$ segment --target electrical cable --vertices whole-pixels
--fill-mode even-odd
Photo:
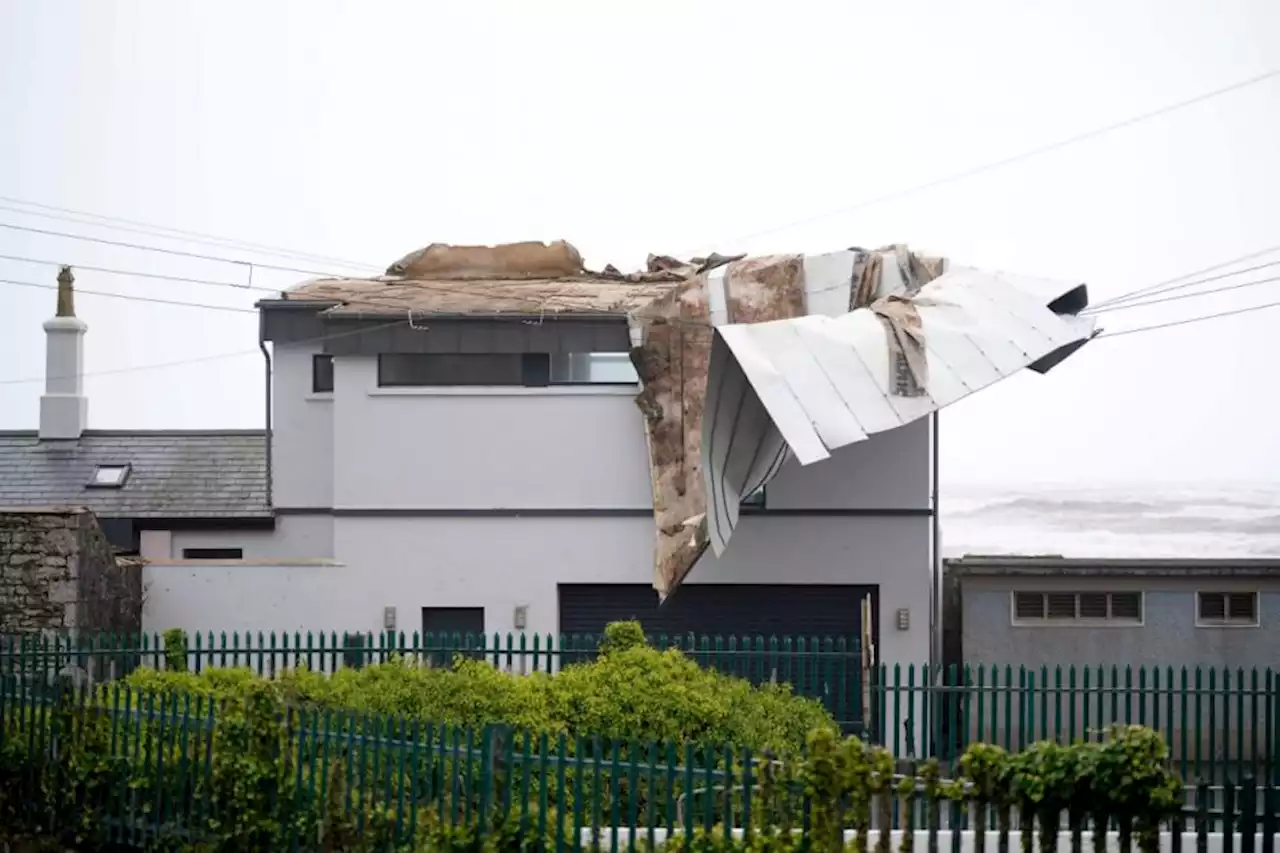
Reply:
[[[4,260],[57,267],[70,266],[77,271],[83,270],[107,274],[170,281],[175,282],[225,287],[243,291],[257,291],[273,293],[280,293],[281,289],[241,283],[199,278],[95,266],[75,263],[67,263],[45,259],[0,254],[0,260]]]
[[[273,257],[294,259],[321,264],[362,269],[380,269],[379,265],[293,250],[200,232],[158,225],[153,223],[62,207],[0,195],[0,210],[81,224],[92,225],[167,239],[182,239],[190,242],[267,253]],[[38,209],[27,210],[12,204]]]
[[[204,303],[196,303],[130,294],[124,294],[76,288],[74,293],[87,295],[174,306],[233,312],[256,314],[258,309],[246,307],[227,306]],[[58,285],[0,278],[0,284],[54,290],[58,290]]]
[[[1125,293],[1090,306],[1089,310],[1098,310],[1145,296],[1157,294],[1179,289],[1193,284],[1217,279],[1202,279],[1198,282],[1178,283],[1192,277],[1219,270],[1244,261],[1253,259],[1280,251],[1280,245],[1275,245],[1208,266],[1191,272]],[[1273,265],[1269,263],[1255,267],[1224,274],[1222,277],[1229,277],[1240,272],[1245,272]]]
[[[108,375],[114,375],[176,367],[250,355],[261,355],[261,350],[256,348],[155,364],[87,372],[82,374],[85,378]],[[320,343],[325,341],[401,325],[402,319],[370,327],[339,332],[292,341],[293,344],[303,344]],[[0,380],[0,386],[39,383],[46,382],[46,376],[21,379],[8,379]]]
[[[743,242],[827,219],[965,179],[1042,155],[1162,116],[1280,76],[1280,67],[1223,87],[1179,101],[1106,125],[1007,157],[942,177],[802,218],[720,242],[720,246]]]
[[[1094,310],[1087,310],[1081,313],[1088,316],[1094,316],[1124,310],[1147,307],[1152,305],[1221,293],[1268,283],[1280,281],[1280,275],[1212,288],[1207,290],[1173,295],[1116,305],[1106,308]],[[1204,283],[1202,282],[1192,282],[1191,284]]]
[[[324,271],[222,257],[179,250],[113,240],[104,238],[37,228],[4,222],[0,222],[0,228],[4,228],[49,236],[54,236],[137,250],[154,252],[176,256],[230,264],[235,264],[251,268],[258,268],[332,278],[347,278],[351,276]]]
[[[1243,308],[1186,318],[1179,320],[1111,332],[1102,332],[1097,337],[1101,339],[1155,331],[1210,320],[1249,313],[1276,307],[1280,307],[1280,301],[1276,301]]]

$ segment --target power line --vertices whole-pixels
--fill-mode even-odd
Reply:
[[[1222,276],[1178,284],[1186,279],[1222,269],[1244,261],[1250,260],[1280,251],[1280,245],[1275,245],[1208,266],[1191,272],[1144,287],[1098,303],[1088,310],[1098,310],[1145,296],[1167,292],[1195,284],[1232,276],[1242,272],[1246,272],[1274,265],[1274,262],[1227,273]]]
[[[242,307],[189,302],[142,296],[134,294],[125,294],[75,288],[75,293],[87,295],[174,306],[256,314],[258,309]],[[54,290],[58,290],[58,285],[0,278],[0,284]]]
[[[1249,313],[1275,307],[1280,307],[1280,300],[1248,307],[1198,316],[1157,324],[1112,332],[1099,333],[1098,338],[1108,338],[1153,331],[1231,316]]]
[[[280,294],[281,289],[242,283],[173,275],[95,266],[75,263],[67,264],[63,262],[31,257],[0,254],[0,260],[4,260],[59,267],[66,265],[72,266],[74,270],[82,270],[114,275],[152,279],[184,283],[225,287],[243,291],[258,291]]]
[[[255,251],[267,252],[274,257],[299,259],[304,261],[363,269],[368,268],[377,269],[380,265],[281,248],[269,245],[213,235],[200,232],[159,225],[152,223],[67,208],[5,196],[0,197],[0,210],[81,224],[95,225],[121,231],[171,239],[183,239],[189,242]],[[20,205],[38,210],[28,210],[11,205]]]
[[[1130,309],[1147,307],[1151,305],[1216,294],[1273,282],[1280,281],[1280,275],[1212,288],[1207,290],[1161,297],[1115,305],[1107,308],[1092,310],[1087,310],[1081,314],[1092,315]],[[1192,282],[1188,284],[1198,284],[1204,282]]]
[[[1235,83],[1148,111],[1128,118],[1010,156],[943,177],[891,192],[742,236],[720,243],[739,243],[858,210],[867,207],[912,195],[922,191],[965,179],[1042,155],[1162,116],[1265,81],[1280,75],[1280,67]]]
[[[176,256],[245,266],[251,270],[257,268],[333,278],[346,278],[350,276],[336,274],[331,272],[222,257],[179,250],[113,240],[103,238],[20,225],[12,223],[0,222],[0,228],[5,228],[50,236],[54,236],[137,250],[154,252]]]
[[[86,378],[90,377],[121,374],[170,368],[231,358],[241,357],[248,355],[260,354],[260,350],[255,348],[245,350],[162,363],[88,372],[82,375]],[[298,340],[290,343],[301,344],[320,343],[329,340],[381,329],[398,325],[403,321],[398,320],[367,328],[349,330]],[[32,377],[28,378],[0,380],[0,386],[39,383],[45,382],[47,377]]]

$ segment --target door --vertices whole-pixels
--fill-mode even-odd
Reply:
[[[870,599],[870,638],[878,645],[878,587],[874,585],[702,585],[686,583],[660,608],[655,591],[649,585],[593,584],[563,584],[559,586],[559,625],[562,635],[599,635],[610,622],[636,618],[651,637],[667,636],[668,644],[691,650],[698,662],[758,682],[773,680],[790,682],[799,693],[821,699],[847,728],[857,729],[863,717],[861,639],[864,602]],[[729,650],[729,637],[736,639],[737,651]]]

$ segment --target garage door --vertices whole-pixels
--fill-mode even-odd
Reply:
[[[598,635],[612,621],[637,619],[650,636],[666,635],[687,650],[691,634],[700,639],[695,653],[701,662],[755,681],[774,679],[791,683],[798,692],[821,699],[844,725],[856,728],[862,717],[859,640],[863,598],[871,596],[872,637],[878,640],[878,588],[873,585],[683,585],[667,604],[658,608],[656,593],[649,585],[565,584],[559,586],[559,625],[561,634]],[[766,654],[742,650],[742,640],[749,638],[754,645],[756,637],[766,638]],[[740,651],[731,654],[728,649],[728,637],[738,637]],[[703,652],[700,640],[709,637],[709,647]],[[813,649],[813,637],[821,638],[821,648]],[[779,638],[776,654],[768,639]],[[806,637],[803,653],[795,640]],[[782,638],[792,638],[789,651]]]

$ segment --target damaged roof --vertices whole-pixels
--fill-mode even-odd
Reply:
[[[413,316],[459,315],[597,313],[624,315],[634,312],[671,290],[674,284],[670,282],[635,282],[584,275],[572,278],[508,280],[504,279],[405,279],[381,277],[372,279],[319,279],[307,282],[286,292],[289,301],[311,300],[341,303],[322,311],[323,316],[346,318]]]
[[[77,440],[40,440],[35,431],[0,431],[0,507],[82,506],[105,518],[271,518],[267,497],[266,439],[264,431],[185,431],[175,430],[141,431],[88,430]],[[99,467],[127,466],[128,471],[120,487],[90,486]]]
[[[432,244],[393,263],[382,278],[311,280],[285,293],[285,302],[318,301],[329,318],[595,314],[626,316],[636,345],[630,355],[643,384],[636,400],[646,427],[657,538],[653,585],[663,598],[676,590],[709,546],[718,556],[728,547],[741,499],[772,479],[789,457],[806,466],[827,459],[832,450],[920,419],[1026,367],[1044,373],[1082,347],[1095,334],[1094,321],[1078,316],[1088,303],[1085,285],[953,267],[946,259],[919,255],[898,244],[871,251],[855,248],[824,254],[680,260],[651,254],[645,270],[629,274],[587,271],[576,248],[563,242],[480,246]]]
[[[339,303],[323,310],[323,316],[337,318],[462,315],[470,316],[583,314],[630,315],[668,293],[689,275],[689,265],[665,256],[651,256],[645,270],[624,275],[611,266],[597,273],[586,269],[576,248],[563,241],[546,244],[533,242],[488,246],[452,246],[436,243],[412,253],[389,267],[385,276],[362,279],[314,279],[284,292],[285,301],[314,301]]]

